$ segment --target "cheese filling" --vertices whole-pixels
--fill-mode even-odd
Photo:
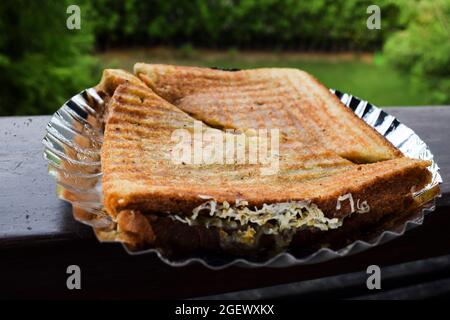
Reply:
[[[253,245],[257,240],[261,234],[281,236],[291,239],[293,234],[299,229],[304,228],[316,228],[322,231],[339,228],[342,224],[342,219],[325,217],[323,211],[315,204],[308,201],[297,201],[269,204],[264,204],[261,209],[254,208],[250,208],[247,201],[243,200],[236,200],[236,204],[232,205],[225,201],[221,204],[213,200],[209,200],[193,210],[192,216],[184,217],[173,215],[172,218],[191,226],[196,225],[201,225],[207,228],[212,227],[216,227],[221,229],[221,239],[223,240],[239,242],[244,244]]]

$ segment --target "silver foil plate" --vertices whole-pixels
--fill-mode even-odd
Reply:
[[[93,87],[85,90],[68,100],[53,116],[47,126],[43,143],[45,147],[44,155],[49,165],[49,172],[56,180],[58,197],[72,204],[75,219],[92,227],[98,239],[103,242],[118,241],[113,236],[116,225],[103,210],[101,186],[101,149],[103,138],[103,130],[99,112],[104,106],[104,101]],[[402,218],[380,227],[363,239],[359,239],[338,249],[323,247],[315,251],[304,254],[293,253],[288,250],[268,259],[254,261],[243,258],[203,256],[194,256],[178,260],[169,259],[156,250],[131,251],[124,245],[125,250],[131,255],[156,254],[162,261],[172,266],[184,266],[194,263],[199,263],[211,269],[220,269],[230,266],[253,267],[286,267],[305,264],[313,264],[357,253],[387,242],[402,235],[408,230],[422,224],[425,214],[434,211],[436,194],[432,194],[434,198],[420,209]],[[334,90],[330,90],[359,117],[375,129],[408,157],[431,161],[432,182],[423,189],[416,192],[415,197],[430,193],[442,182],[438,167],[428,146],[409,128],[391,115],[367,102],[351,95]]]

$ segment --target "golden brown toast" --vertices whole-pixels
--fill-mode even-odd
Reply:
[[[177,129],[192,131],[195,126],[195,119],[144,86],[125,83],[117,87],[110,102],[102,149],[103,192],[105,209],[116,220],[123,235],[124,241],[134,246],[162,247],[168,250],[179,247],[188,252],[196,249],[217,248],[224,244],[219,240],[230,238],[229,230],[213,225],[209,227],[192,217],[192,211],[207,203],[206,210],[200,210],[199,214],[208,223],[217,223],[209,220],[208,213],[215,215],[225,214],[210,208],[217,205],[226,212],[227,203],[232,205],[239,199],[248,202],[235,210],[244,210],[247,216],[254,214],[252,207],[263,208],[267,205],[274,205],[275,210],[283,210],[279,204],[306,206],[296,216],[300,222],[311,216],[316,217],[293,231],[300,232],[307,227],[327,229],[337,227],[347,218],[359,213],[361,203],[366,203],[370,207],[369,212],[361,213],[371,215],[375,221],[387,214],[403,210],[412,200],[412,190],[421,188],[430,181],[429,162],[400,157],[372,164],[357,165],[339,156],[333,151],[308,146],[302,141],[287,140],[280,142],[279,170],[277,174],[265,175],[260,172],[261,164],[204,164],[174,163],[171,157],[173,147],[172,134]],[[350,193],[357,209],[351,207],[350,201],[343,201],[339,209],[337,205],[340,197]],[[222,220],[234,220],[228,216]],[[245,234],[241,238],[252,238]],[[362,125],[358,130],[365,131]],[[181,231],[179,237],[174,234]]]
[[[145,84],[138,78],[132,74],[124,70],[120,69],[104,69],[100,83],[95,87],[96,91],[101,93],[110,97],[113,95],[115,90],[120,84],[129,83],[136,85],[140,85],[145,86]]]
[[[281,128],[286,137],[302,142],[306,145],[326,148],[355,163],[366,163],[398,158],[402,156],[401,152],[340,102],[338,98],[309,74],[297,69],[270,68],[247,70],[232,72],[205,68],[137,63],[134,68],[135,74],[160,96],[194,117],[214,127],[223,128]]]

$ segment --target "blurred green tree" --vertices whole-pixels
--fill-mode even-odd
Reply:
[[[411,75],[417,87],[426,87],[429,91],[433,102],[440,103],[450,103],[450,1],[446,0],[415,0],[415,5],[409,6],[409,10],[405,10],[404,17],[408,22],[405,30],[397,32],[391,36],[385,44],[384,51],[387,61],[405,73]],[[413,1],[399,1],[405,7]]]
[[[178,46],[188,43],[198,46],[213,48],[235,47],[248,48],[294,48],[318,50],[367,50],[380,48],[387,35],[399,27],[398,18],[401,9],[390,0],[376,0],[382,11],[382,29],[375,32],[366,29],[367,7],[372,4],[373,0],[319,0],[309,1],[287,0],[196,0],[189,1],[179,0],[122,1],[111,0],[92,0],[92,16],[97,44],[104,49],[112,46],[131,45],[147,46],[158,44]]]
[[[376,4],[380,6],[382,19],[381,30],[368,30],[366,26],[367,13],[365,9],[375,1],[369,0],[313,0],[309,1],[287,0],[151,0],[147,1],[133,0],[1,0],[0,5],[0,115],[51,113],[66,99],[80,90],[96,83],[101,73],[94,58],[90,56],[92,48],[103,49],[138,46],[145,47],[161,44],[178,47],[185,56],[191,55],[196,47],[244,49],[294,49],[336,52],[341,50],[364,51],[377,51],[385,42],[384,52],[389,62],[407,74],[412,74],[418,85],[428,87],[435,102],[450,103],[450,47],[449,34],[450,0],[376,0]],[[81,30],[70,30],[66,29],[67,7],[73,4],[79,5],[81,9]]]
[[[81,30],[69,30],[66,26],[66,19],[70,16],[66,12],[68,6],[75,3],[69,0],[60,0],[56,1],[46,0],[42,1],[34,0],[2,0],[0,4],[0,115],[23,114],[48,114],[55,111],[65,100],[79,91],[95,83],[98,79],[98,72],[94,71],[95,61],[89,54],[93,43],[92,30],[83,15],[88,8],[84,1],[78,1],[81,8]]]

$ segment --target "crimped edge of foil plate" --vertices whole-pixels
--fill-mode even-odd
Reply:
[[[89,88],[71,98],[54,114],[47,126],[44,140],[44,156],[49,166],[49,172],[56,180],[58,197],[71,203],[73,207],[73,215],[76,220],[92,227],[99,241],[104,242],[118,242],[111,234],[114,234],[114,224],[109,216],[104,213],[102,203],[100,149],[103,139],[101,124],[97,111],[103,109],[104,101],[94,88]],[[304,257],[297,257],[288,251],[282,252],[262,262],[251,261],[244,258],[229,258],[191,257],[180,260],[170,260],[155,249],[132,251],[123,244],[124,249],[131,255],[154,253],[166,264],[176,267],[198,263],[215,270],[232,266],[249,267],[270,267],[279,268],[305,264],[314,264],[360,252],[387,242],[402,235],[407,231],[422,224],[425,215],[435,210],[435,199],[439,196],[438,187],[442,180],[437,163],[428,147],[415,132],[381,109],[365,101],[346,93],[331,89],[334,94],[361,119],[374,128],[407,156],[418,159],[429,160],[433,162],[429,169],[432,174],[432,182],[414,194],[416,199],[426,199],[426,204],[405,220],[383,231],[370,240],[357,240],[337,250],[324,247]]]

